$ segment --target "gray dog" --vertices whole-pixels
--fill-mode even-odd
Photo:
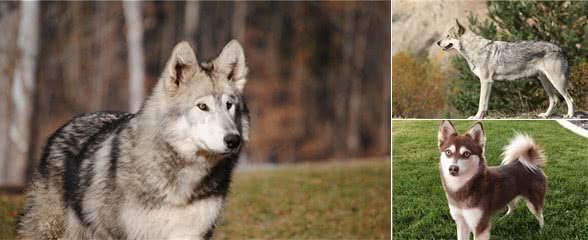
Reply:
[[[237,161],[243,142],[248,139],[249,125],[248,111],[242,94],[246,81],[247,70],[243,49],[237,41],[230,41],[217,58],[211,62],[199,64],[194,51],[187,42],[182,42],[175,47],[161,76],[151,95],[136,114],[103,112],[84,115],[73,119],[55,132],[49,139],[42,155],[39,169],[30,188],[24,213],[19,224],[18,232],[20,239],[210,239],[222,210],[229,186],[233,169]]]
[[[482,119],[488,108],[488,103],[492,84],[494,80],[515,80],[527,77],[537,77],[541,82],[549,97],[549,106],[547,111],[537,116],[546,118],[551,115],[559,100],[558,93],[562,95],[566,102],[568,111],[566,117],[573,118],[574,110],[574,103],[567,90],[568,63],[561,48],[551,43],[538,41],[525,41],[514,43],[499,41],[488,40],[469,31],[456,20],[456,24],[448,32],[445,38],[436,43],[445,51],[455,49],[464,57],[473,73],[481,80],[481,90],[478,111],[475,116],[469,118]]]

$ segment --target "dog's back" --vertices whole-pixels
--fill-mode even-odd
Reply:
[[[64,221],[68,213],[68,208],[72,207],[70,201],[79,186],[79,179],[83,179],[90,172],[80,170],[82,158],[81,154],[85,154],[90,149],[97,148],[107,135],[111,135],[114,129],[134,115],[118,112],[98,112],[80,116],[73,119],[54,132],[48,140],[43,151],[38,171],[33,180],[27,196],[27,204],[24,212],[19,220],[18,231],[21,237],[25,239],[57,239],[62,237],[66,226]]]

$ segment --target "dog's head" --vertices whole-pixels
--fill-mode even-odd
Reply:
[[[466,31],[466,29],[463,25],[462,26],[456,18],[454,26],[451,27],[447,32],[445,38],[438,41],[437,44],[440,47],[445,51],[450,51],[448,50],[454,49],[459,50],[461,44],[460,39]]]
[[[440,163],[443,176],[448,177],[471,176],[475,175],[480,170],[480,166],[484,166],[484,156],[485,136],[482,124],[479,122],[475,123],[464,135],[459,135],[453,125],[450,121],[442,121],[439,128],[438,137],[438,143],[440,154]]]
[[[199,64],[194,51],[187,42],[182,42],[175,46],[158,83],[154,94],[147,103],[147,108],[155,109],[155,117],[159,122],[160,131],[164,141],[170,144],[179,152],[188,156],[194,156],[200,153],[218,155],[225,155],[238,153],[243,142],[248,139],[249,118],[247,108],[243,96],[243,92],[246,82],[247,67],[242,46],[234,40],[227,44],[218,56],[210,62]]]

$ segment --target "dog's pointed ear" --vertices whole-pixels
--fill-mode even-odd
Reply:
[[[457,18],[455,20],[458,27],[458,33],[460,36],[464,34],[466,30],[466,28],[462,25],[460,23]]]
[[[247,81],[246,77],[248,69],[247,68],[243,49],[237,40],[231,40],[223,49],[219,55],[214,61],[214,65],[217,70],[226,76],[228,80],[232,82],[237,89],[242,92],[244,88]]]
[[[477,122],[467,131],[466,135],[468,135],[477,143],[482,146],[485,145],[485,135],[482,123],[481,122]]]
[[[447,120],[443,120],[440,124],[439,128],[438,137],[438,147],[441,148],[445,142],[449,137],[453,135],[457,135],[457,132],[454,126],[451,122]]]
[[[172,51],[172,53],[167,63],[163,74],[162,75],[162,79],[164,82],[164,87],[169,94],[171,95],[175,94],[180,87],[191,79],[194,74],[199,68],[194,51],[188,42],[184,41],[177,44]]]

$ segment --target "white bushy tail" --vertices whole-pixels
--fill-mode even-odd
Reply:
[[[544,166],[546,159],[541,148],[535,144],[534,140],[528,135],[519,133],[511,140],[510,144],[505,147],[504,148],[502,165],[511,163],[515,161],[519,161],[524,166],[528,169],[532,171],[537,171],[539,166]]]

